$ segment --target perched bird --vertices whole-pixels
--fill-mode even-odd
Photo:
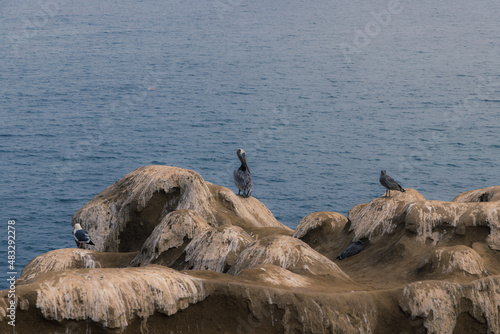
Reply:
[[[239,191],[238,194],[239,196],[241,191],[243,193],[243,197],[247,197],[251,196],[253,185],[251,178],[251,175],[246,158],[246,154],[244,150],[240,148],[236,152],[238,157],[241,162],[241,166],[233,172],[233,177],[236,185]]]
[[[390,190],[397,190],[403,192],[405,192],[405,188],[404,190],[393,178],[388,175],[387,175],[385,170],[382,170],[381,173],[379,180],[380,182],[387,190],[385,194],[387,198],[387,193],[388,191],[388,196],[390,196]]]
[[[73,232],[74,238],[78,248],[85,248],[85,244],[94,245],[95,245],[92,241],[88,232],[84,229],[82,229],[81,225],[77,223],[74,227]]]
[[[358,240],[356,240],[349,245],[336,259],[338,260],[342,260],[346,258],[354,255],[360,252],[363,248],[364,243],[362,241]]]

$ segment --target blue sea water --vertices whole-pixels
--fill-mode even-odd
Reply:
[[[254,182],[254,196],[263,202],[279,220],[293,229],[304,216],[315,211],[336,211],[346,215],[350,208],[385,193],[377,181],[382,168],[406,187],[417,189],[428,199],[450,200],[460,192],[499,184],[500,144],[498,138],[500,102],[500,8],[495,0],[468,1],[356,0],[347,1],[173,0],[116,1],[27,0],[0,3],[0,167],[3,175],[0,181],[0,289],[7,289],[7,221],[16,219],[16,276],[33,257],[57,248],[74,247],[70,224],[72,215],[98,193],[134,169],[144,165],[163,164],[196,170],[208,181],[235,189],[231,172],[239,166],[235,151],[240,147],[245,148]]]

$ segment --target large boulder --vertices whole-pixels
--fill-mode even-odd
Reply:
[[[423,242],[432,241],[434,245],[441,241],[447,242],[454,238],[474,238],[470,241],[486,241],[491,249],[500,250],[500,202],[472,203],[449,202],[437,201],[422,201],[413,203],[408,208],[405,219],[406,229],[416,234],[419,241]],[[475,229],[474,233],[470,232]]]
[[[226,226],[208,230],[194,238],[187,246],[184,253],[183,260],[176,267],[180,269],[199,270],[204,269],[219,272],[227,272],[234,264],[237,258],[244,248],[254,240],[251,236],[238,226]]]
[[[202,282],[198,279],[165,267],[152,265],[147,267],[135,268],[113,268],[71,269],[60,272],[47,273],[40,276],[29,284],[17,286],[16,292],[19,307],[16,327],[19,333],[32,333],[35,327],[38,333],[56,333],[61,326],[68,331],[75,321],[90,322],[90,331],[100,332],[103,327],[107,329],[123,329],[135,322],[145,322],[150,316],[159,313],[169,316],[187,307],[204,299],[206,295]],[[7,295],[0,295],[0,316],[5,316]],[[41,318],[49,321],[33,326],[32,321]],[[21,320],[26,318],[26,324]]]
[[[441,279],[448,276],[452,276],[456,274],[463,275],[469,275],[479,277],[487,276],[487,271],[481,257],[476,251],[469,247],[462,245],[455,245],[457,246],[444,247],[440,247],[433,249],[421,259],[418,266],[418,270],[422,276],[429,279],[435,277]]]
[[[490,187],[474,190],[467,191],[460,194],[455,197],[451,202],[458,202],[462,203],[471,202],[489,202],[500,201],[500,186],[494,186]]]
[[[404,192],[393,191],[390,197],[379,197],[374,199],[368,203],[360,204],[352,208],[348,213],[348,217],[351,222],[350,230],[354,232],[353,239],[361,239],[365,238],[369,240],[376,240],[387,234],[391,234],[395,229],[397,225],[403,223],[405,219],[407,209],[410,204],[416,202],[424,201],[426,199],[417,191],[409,188]]]
[[[212,227],[227,225],[236,225],[249,230],[260,228],[272,228],[283,233],[292,234],[291,230],[276,220],[270,211],[254,197],[244,198],[226,188],[206,182],[197,172],[179,168],[166,166],[145,166],[131,172],[96,196],[75,214],[72,221],[73,225],[78,223],[90,233],[96,245],[95,249],[100,251],[123,252],[139,251],[143,244],[153,231],[169,213],[181,209],[194,211]]]
[[[229,270],[229,274],[234,275],[239,275],[244,269],[250,269],[263,264],[272,264],[287,269],[293,273],[305,275],[330,275],[333,279],[346,280],[350,280],[349,276],[342,271],[337,265],[327,258],[317,252],[304,242],[293,237],[281,235],[275,235],[257,240],[248,245],[240,254],[236,260],[234,266]]]
[[[325,212],[318,212],[312,213],[304,217],[297,226],[293,234],[293,237],[298,238],[309,244],[312,243],[324,243],[326,237],[330,237],[340,232],[348,221],[346,217],[339,213],[333,212]]]
[[[131,260],[135,255],[135,253],[108,253],[76,248],[59,249],[48,252],[34,258],[24,267],[20,277],[16,282],[18,284],[24,284],[31,281],[38,276],[45,273],[61,272],[69,269],[84,268],[117,268],[126,267]]]
[[[443,281],[427,281],[411,283],[402,290],[399,295],[399,305],[403,311],[413,318],[419,318],[423,320],[423,326],[426,332],[431,334],[478,333],[500,333],[500,301],[498,287],[500,283],[500,276],[480,279],[467,284],[463,284]]]
[[[193,210],[180,209],[170,213],[165,216],[148,237],[131,263],[132,266],[143,266],[152,263],[170,266],[177,260],[188,243],[197,235],[212,228],[205,220]]]

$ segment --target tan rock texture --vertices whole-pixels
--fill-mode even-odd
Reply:
[[[345,280],[349,280],[349,278],[337,265],[327,258],[314,250],[310,246],[298,239],[289,236],[281,235],[274,235],[257,240],[250,244],[240,253],[233,266],[228,273],[232,275],[239,275],[243,270],[253,268],[261,264],[272,264],[287,269],[292,272],[299,274],[310,275],[330,275],[332,280],[338,279]]]
[[[263,204],[253,197],[245,198],[236,195],[229,189],[208,183],[196,172],[180,168],[165,166],[146,166],[137,169],[107,188],[95,197],[74,215],[72,225],[78,223],[88,231],[96,245],[94,250],[110,252],[125,252],[138,251],[151,233],[167,214],[180,209],[184,209],[194,211],[206,221],[210,226],[235,225],[245,228],[263,227],[272,228],[291,234],[291,230],[276,220],[272,214]]]
[[[458,246],[440,247],[434,249],[423,257],[418,266],[418,269],[427,274],[427,278],[431,278],[433,277],[440,278],[457,273],[465,275],[471,275],[479,277],[487,276],[487,272],[481,257],[474,249],[463,245],[456,245]],[[429,275],[432,273],[436,273],[433,275]]]
[[[132,266],[143,266],[151,263],[155,263],[167,265],[171,265],[178,257],[188,242],[201,233],[212,228],[205,220],[193,210],[179,209],[168,214],[164,217],[151,233],[144,243],[141,249],[137,254],[131,263]]]
[[[405,192],[394,191],[390,197],[382,197],[376,198],[366,204],[360,204],[351,209],[347,215],[351,223],[350,229],[354,231],[354,239],[362,239],[366,238],[370,240],[379,238],[385,235],[390,234],[394,231],[397,225],[403,221],[409,204],[418,201],[422,201],[426,199],[414,189],[406,189]]]
[[[76,248],[72,249],[60,249],[48,252],[36,257],[27,264],[24,268],[21,276],[17,281],[18,284],[29,282],[41,274],[49,272],[61,272],[67,269],[86,268],[118,268],[127,266],[135,255],[135,253],[106,253]]]
[[[180,262],[177,267],[180,269],[190,269],[199,270],[204,269],[219,272],[226,272],[234,265],[237,258],[247,245],[253,242],[253,238],[241,228],[237,226],[223,226],[225,227],[213,228],[199,235],[188,244],[185,250],[185,254],[184,261]]]
[[[468,202],[489,202],[500,201],[500,186],[493,186],[476,190],[472,190],[464,192],[456,196],[451,202],[459,202],[463,203]]]
[[[439,201],[422,201],[413,203],[408,208],[405,221],[406,229],[417,234],[417,239],[422,242],[431,241],[435,244],[442,240],[450,240],[457,237],[470,237],[471,233],[466,232],[470,230],[482,231],[487,234],[486,240],[491,249],[500,250],[500,202],[472,203],[447,202]]]
[[[228,189],[205,182],[199,174],[184,169],[162,166],[150,166],[137,169],[106,189],[76,213],[73,219],[89,231],[97,246],[90,249],[62,249],[49,252],[35,258],[24,269],[16,284],[16,333],[107,333],[364,333],[387,334],[448,333],[453,334],[500,333],[500,263],[497,186],[463,193],[450,202],[425,200],[416,190],[408,189],[405,193],[391,192],[391,197],[380,197],[353,207],[347,217],[334,212],[315,212],[304,217],[293,232],[274,219],[271,212],[255,198],[241,198]],[[8,290],[0,292],[0,333],[12,333],[10,324]],[[366,243],[360,253],[340,261],[334,259],[356,238]]]
[[[347,221],[346,217],[338,213],[334,212],[316,212],[308,215],[301,220],[297,226],[293,234],[293,237],[301,239],[309,238],[313,238],[310,232],[317,232],[319,233],[313,237],[319,238],[323,235],[331,234],[332,233],[336,233],[343,229]]]

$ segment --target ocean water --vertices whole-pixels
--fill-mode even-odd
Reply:
[[[17,275],[30,259],[47,251],[74,246],[70,223],[72,215],[94,196],[132,170],[144,165],[159,164],[176,166],[198,171],[206,180],[235,190],[231,172],[239,166],[235,151],[240,147],[245,148],[254,183],[253,195],[270,208],[276,218],[293,229],[305,215],[318,211],[334,211],[346,214],[355,204],[367,202],[385,192],[377,181],[382,168],[406,187],[418,189],[427,199],[451,200],[459,192],[500,184],[500,144],[498,135],[500,103],[500,6],[493,0],[471,2],[465,0],[283,1],[213,0],[201,1],[118,0],[100,1],[41,0],[0,3],[0,117],[1,215],[0,266],[0,289],[7,289],[7,220],[15,219]]]

